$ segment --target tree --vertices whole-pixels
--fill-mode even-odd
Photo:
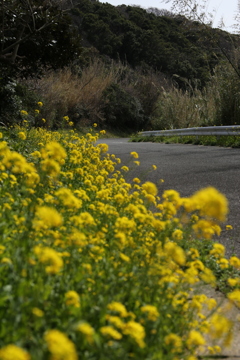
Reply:
[[[23,98],[21,94],[19,81],[15,80],[23,77],[40,76],[45,68],[57,69],[68,65],[79,56],[82,48],[80,35],[74,27],[68,10],[71,5],[72,0],[0,0],[0,104],[0,119],[6,124],[10,124],[16,120],[22,105]]]
[[[0,0],[0,15],[1,19],[0,28],[0,59],[1,63],[19,69],[28,68],[30,64],[36,63],[36,55],[39,55],[39,61],[54,63],[51,59],[47,59],[47,51],[50,57],[55,53],[59,56],[57,49],[61,38],[57,39],[60,30],[59,25],[65,30],[64,35],[67,48],[73,40],[75,47],[75,52],[79,51],[76,45],[76,40],[79,36],[72,37],[73,28],[71,28],[71,21],[67,14],[66,4],[66,0]],[[67,42],[66,37],[69,37]]]
[[[198,21],[207,25],[211,26],[213,23],[214,16],[214,12],[208,12],[208,0],[196,1],[198,0],[163,0],[163,2],[172,4],[171,11],[176,14],[180,14],[193,21]]]
[[[152,13],[157,16],[161,16],[174,17],[174,14],[172,12],[165,9],[159,9],[155,7],[150,7],[145,10],[149,13]]]
[[[213,24],[213,20],[216,14],[216,9],[211,12],[208,11],[208,1],[206,0],[199,1],[195,0],[165,0],[164,3],[172,3],[172,7],[171,10],[175,13],[183,15],[187,18],[193,21],[197,21],[204,26],[205,30],[207,30],[207,34],[213,44],[213,46],[218,48],[221,52],[227,61],[231,66],[235,72],[240,79],[240,73],[238,64],[236,64],[234,59],[230,56],[228,50],[221,41],[219,36],[217,32],[214,33],[209,31]],[[229,35],[230,41],[232,45],[232,49],[231,54],[234,54],[235,46],[234,47],[233,37],[230,38],[230,33]],[[219,23],[219,28],[224,28],[225,26],[223,20]],[[239,21],[239,12],[235,19]],[[238,7],[240,11],[240,1],[238,1]],[[237,47],[239,47],[239,39],[237,42]],[[238,25],[235,25],[236,30],[237,29]]]

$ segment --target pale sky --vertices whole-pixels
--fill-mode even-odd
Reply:
[[[240,13],[238,6],[238,0],[207,0],[207,11],[210,12],[215,13],[214,18],[213,27],[219,27],[220,21],[222,17],[225,24],[224,30],[231,32],[234,32],[234,29],[230,27],[238,21],[234,19],[238,12]],[[128,5],[138,5],[144,8],[155,7],[159,9],[164,9],[171,10],[171,1],[167,4],[160,0],[100,0],[100,2],[107,2],[115,6],[123,4]],[[199,4],[202,1],[198,1]]]

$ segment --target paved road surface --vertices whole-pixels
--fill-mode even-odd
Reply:
[[[109,144],[109,152],[114,154],[122,159],[122,165],[128,165],[132,170],[127,174],[129,180],[138,175],[142,180],[153,181],[158,186],[160,197],[163,190],[168,189],[173,189],[178,191],[182,197],[189,196],[198,190],[209,185],[213,186],[226,195],[229,202],[230,211],[227,223],[233,226],[233,230],[229,231],[223,231],[221,235],[217,240],[225,245],[229,255],[236,254],[240,257],[240,153],[240,149],[223,148],[217,147],[175,144],[147,143],[133,143],[128,141],[128,139],[104,139],[98,141]],[[133,161],[130,155],[132,151],[137,151],[139,155],[140,167],[133,166]],[[153,164],[157,165],[157,171],[150,170]],[[164,179],[164,183],[160,183],[160,179]]]

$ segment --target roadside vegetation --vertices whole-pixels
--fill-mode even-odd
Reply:
[[[111,131],[122,132],[129,135],[137,131],[146,130],[158,130],[205,126],[237,125],[240,114],[239,79],[229,64],[223,63],[217,67],[208,84],[203,90],[194,89],[186,90],[180,89],[156,72],[150,71],[146,72],[140,69],[133,71],[129,66],[114,62],[108,65],[98,57],[94,57],[88,65],[83,67],[80,75],[68,68],[47,71],[38,79],[28,79],[22,80],[21,84],[14,84],[7,88],[8,102],[2,101],[2,112],[1,121],[7,126],[20,121],[19,113],[21,105],[28,110],[40,98],[44,100],[45,106],[42,116],[47,118],[47,123],[43,124],[37,117],[32,120],[32,126],[42,126],[49,129],[59,129],[64,127],[63,117],[68,114],[76,129],[80,130],[91,126],[94,122]]]
[[[109,4],[86,0],[80,2],[63,0],[55,2],[46,1],[44,6],[34,0],[24,2],[12,1],[0,5],[1,18],[4,19],[2,33],[2,46],[0,50],[0,112],[1,122],[8,127],[20,121],[19,113],[21,109],[31,109],[39,98],[44,102],[43,118],[48,119],[44,125],[38,118],[32,119],[32,125],[54,130],[64,127],[63,116],[69,116],[76,129],[83,131],[96,122],[102,127],[116,133],[122,132],[129,135],[137,131],[215,125],[230,125],[238,123],[240,109],[238,64],[239,60],[239,36],[222,31],[173,13],[150,8],[146,10],[133,6],[124,6],[115,7]]]
[[[142,136],[140,132],[139,134],[135,134],[131,135],[131,142],[156,142],[168,144],[174,143],[187,144],[199,145],[212,146],[218,146],[225,147],[240,148],[240,137],[238,136],[182,136],[170,136],[166,137],[162,136]]]
[[[206,356],[217,356],[231,343],[233,324],[215,299],[202,294],[202,285],[207,284],[224,292],[232,305],[240,306],[240,260],[234,253],[226,259],[224,247],[211,239],[222,231],[231,231],[231,225],[224,225],[228,211],[228,200],[214,188],[201,189],[188,198],[183,198],[173,189],[158,195],[156,184],[134,177],[128,183],[124,175],[132,170],[113,154],[109,154],[107,144],[97,144],[98,137],[127,135],[144,130],[197,126],[235,124],[239,116],[239,84],[236,73],[212,43],[211,28],[207,31],[198,22],[192,22],[181,16],[128,6],[116,7],[94,1],[61,1],[13,0],[0,2],[0,13],[2,21],[0,59],[0,239],[0,316],[1,320],[0,343],[0,360],[77,360],[136,359],[193,360]],[[239,38],[217,30],[212,31],[235,62],[239,61],[235,49],[239,43]],[[137,152],[128,154],[133,167],[139,164]],[[157,170],[154,163],[150,171]]]
[[[67,115],[63,120],[66,124],[64,131],[51,131],[30,126],[34,118],[41,118],[43,122],[44,104],[39,101],[31,112],[21,111],[21,123],[8,129],[2,128],[0,135],[0,178],[1,186],[0,207],[1,211],[0,278],[2,291],[0,297],[1,328],[0,341],[0,359],[42,360],[47,359],[129,359],[135,357],[139,359],[195,359],[199,356],[220,354],[231,343],[233,324],[218,302],[202,293],[202,285],[207,284],[224,291],[232,304],[240,305],[240,259],[233,254],[228,260],[225,256],[224,246],[211,240],[214,235],[220,233],[228,212],[228,203],[224,195],[211,187],[200,190],[188,198],[182,198],[175,190],[167,190],[159,197],[154,183],[135,178],[126,183],[125,174],[131,174],[131,164],[128,168],[113,154],[109,154],[107,144],[96,144],[97,139],[104,134],[105,130],[95,131],[99,128],[95,122],[89,132],[81,136],[73,129],[73,124]],[[138,154],[133,152],[129,154],[133,167],[138,160]],[[224,231],[231,231],[231,226],[227,225]],[[152,171],[157,169],[153,164]]]

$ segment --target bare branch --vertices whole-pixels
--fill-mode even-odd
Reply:
[[[43,1],[41,5],[34,3],[34,0],[19,0],[9,4],[2,0],[1,0],[0,9],[2,21],[1,42],[0,58],[5,59],[12,63],[14,63],[17,57],[19,46],[38,33],[39,33],[59,20],[65,11],[61,9],[62,5],[62,1],[48,0]],[[37,19],[41,18],[45,21],[37,28]],[[11,38],[4,35],[8,32],[13,34]],[[52,15],[51,10],[55,9],[55,15]],[[14,28],[13,24],[17,24]],[[57,13],[56,15],[56,10],[58,7]]]

